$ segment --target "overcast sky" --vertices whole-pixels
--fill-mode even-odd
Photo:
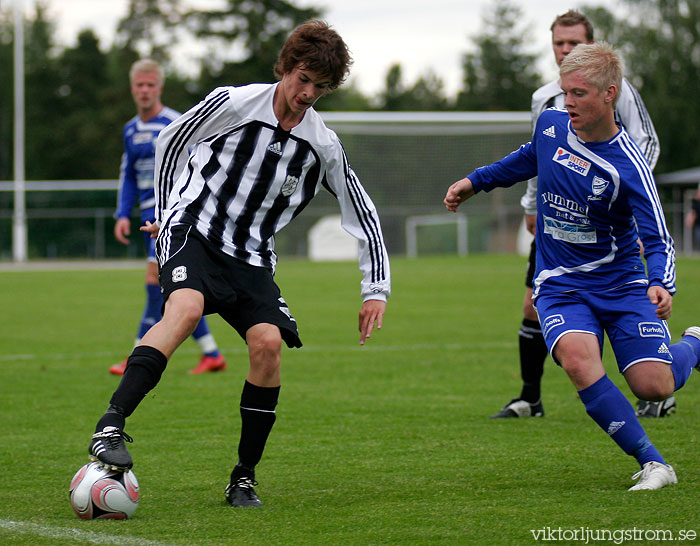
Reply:
[[[484,12],[491,0],[297,0],[296,4],[303,7],[313,5],[325,9],[325,18],[340,34],[351,49],[354,60],[351,79],[365,94],[374,95],[384,88],[384,79],[388,68],[396,62],[402,65],[405,83],[411,83],[431,69],[443,80],[448,94],[453,95],[461,86],[461,56],[473,47],[469,38],[479,33]],[[111,45],[113,32],[119,19],[125,16],[129,0],[46,0],[49,6],[50,17],[57,22],[57,38],[62,45],[74,45],[78,31],[91,27],[100,38],[101,46],[105,49]],[[545,78],[549,79],[555,76],[555,65],[551,51],[549,26],[556,15],[585,4],[610,4],[600,0],[575,0],[567,4],[545,0],[512,0],[523,9],[524,21],[530,28],[530,36],[533,40],[531,53],[541,55],[538,67]],[[192,6],[210,6],[219,4],[222,0],[185,0]],[[35,0],[21,0],[27,6],[32,6]],[[3,5],[9,0],[0,0]]]

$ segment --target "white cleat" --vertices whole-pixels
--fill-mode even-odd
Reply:
[[[700,327],[696,326],[689,327],[683,332],[682,337],[689,336],[695,337],[700,340]],[[700,357],[699,360],[695,367],[696,370],[700,371]]]
[[[692,336],[698,339],[700,339],[700,327],[696,326],[693,326],[689,327],[683,332],[682,337],[685,336]]]
[[[629,488],[629,491],[640,490],[654,490],[663,488],[667,485],[674,484],[678,482],[675,472],[672,466],[660,463],[655,461],[652,461],[645,464],[641,471],[632,476],[633,480],[640,478],[637,484]]]

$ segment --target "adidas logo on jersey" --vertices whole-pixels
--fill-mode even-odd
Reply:
[[[607,430],[607,434],[611,436],[616,432],[622,428],[626,423],[625,421],[612,421],[609,425],[608,429]]]
[[[267,147],[267,150],[273,153],[281,156],[282,154],[282,147],[280,142],[274,142]]]
[[[657,352],[660,354],[671,354],[669,349],[665,343],[662,343]]]
[[[556,136],[554,125],[553,125],[546,129],[542,132],[543,134],[552,138],[555,138]]]

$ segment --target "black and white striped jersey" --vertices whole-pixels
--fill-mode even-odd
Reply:
[[[379,219],[373,203],[350,166],[337,135],[325,126],[319,114],[312,108],[307,110],[301,122],[290,131],[282,130],[273,111],[273,98],[277,84],[254,84],[241,87],[220,87],[162,131],[157,142],[155,179],[156,221],[160,226],[159,243],[167,252],[170,227],[183,224],[193,226],[214,245],[225,253],[253,265],[274,270],[277,259],[274,249],[274,235],[298,215],[323,187],[338,199],[343,229],[359,240],[359,265],[363,275],[362,292],[364,299],[386,299],[390,292],[390,268]]]

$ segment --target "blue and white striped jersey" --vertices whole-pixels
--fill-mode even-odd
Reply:
[[[155,145],[160,131],[177,118],[181,114],[165,106],[156,117],[146,122],[142,121],[138,115],[131,119],[124,127],[123,136],[124,152],[122,156],[117,203],[115,218],[130,217],[134,204],[138,201],[141,212],[141,221],[153,221],[155,204],[154,183]]]
[[[660,154],[659,140],[650,116],[637,89],[624,77],[615,110],[615,117],[625,129],[642,151],[653,172]],[[538,88],[532,95],[531,108],[533,132],[538,118],[543,111],[550,107],[564,108],[565,97],[558,79]],[[535,200],[537,180],[532,178],[528,183],[526,192],[520,200],[526,214],[534,214],[536,210],[536,200]]]
[[[182,224],[193,226],[215,246],[225,253],[253,265],[274,270],[277,259],[274,249],[274,236],[305,208],[322,187],[336,197],[340,206],[343,228],[359,240],[359,259],[364,299],[386,299],[390,292],[389,262],[378,215],[372,202],[349,164],[337,135],[325,126],[317,112],[311,108],[307,110],[301,122],[290,131],[281,129],[273,110],[273,98],[277,84],[254,84],[241,87],[220,87],[162,131],[156,147],[156,220],[161,227],[159,243],[167,251],[167,227]]]
[[[644,156],[623,127],[612,140],[600,142],[582,142],[570,126],[568,112],[550,108],[539,117],[532,140],[496,163],[478,169],[468,176],[477,191],[489,191],[496,187],[509,187],[518,182],[538,175],[536,245],[537,251],[534,295],[580,289],[603,290],[629,283],[657,284],[665,287],[672,295],[675,291],[675,252],[672,239],[667,227],[651,170]],[[638,237],[643,241],[647,272],[639,255]]]

